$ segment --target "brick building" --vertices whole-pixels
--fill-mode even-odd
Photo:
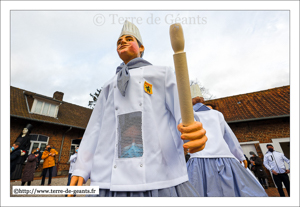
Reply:
[[[249,159],[250,155],[249,152],[254,151],[259,157],[263,158],[263,156],[267,151],[266,145],[270,143],[274,146],[275,150],[284,153],[287,158],[290,159],[290,85],[277,88],[234,96],[211,100],[205,102],[206,105],[210,105],[215,109],[223,113],[225,119],[237,137],[245,154]],[[272,187],[273,181],[267,169],[266,171],[269,176],[269,182]]]
[[[53,97],[48,97],[11,86],[11,129],[10,127],[11,137],[10,141],[11,146],[28,122],[35,126],[31,133],[33,138],[30,150],[38,146],[43,150],[47,143],[55,147],[59,154],[56,158],[57,168],[58,174],[67,174],[69,167],[67,163],[69,157],[74,151],[75,147],[79,145],[81,136],[82,137],[90,117],[92,110],[63,101],[63,93],[59,92],[55,92]],[[290,156],[290,86],[284,86],[282,87],[256,92],[217,99],[206,101],[205,104],[210,105],[215,109],[223,113],[225,119],[237,137],[246,156],[249,157],[249,152],[254,150],[262,159],[267,149],[265,144],[272,143],[276,150],[285,154],[288,159]],[[37,177],[41,174],[42,166],[40,166],[36,172]],[[272,186],[273,180],[269,175],[269,182]]]
[[[83,107],[62,101],[64,93],[60,92],[55,92],[52,97],[48,97],[11,86],[10,91],[10,114],[11,118],[10,123],[10,144],[12,145],[25,126],[29,123],[34,127],[30,135],[31,137],[31,145],[29,150],[29,154],[35,147],[40,147],[42,153],[46,145],[49,144],[57,150],[59,154],[55,157],[56,161],[56,165],[55,174],[59,175],[64,174],[68,174],[69,166],[67,162],[71,154],[73,154],[76,146],[78,146],[83,135],[91,114],[92,110],[88,108]],[[42,162],[36,172],[35,176],[40,176],[42,169]]]

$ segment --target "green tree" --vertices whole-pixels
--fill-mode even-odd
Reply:
[[[96,89],[96,92],[93,94],[90,93],[90,97],[91,96],[93,100],[91,102],[90,100],[88,106],[93,109],[94,108],[98,98],[102,90],[103,89]]]

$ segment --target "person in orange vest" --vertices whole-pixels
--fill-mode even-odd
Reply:
[[[49,170],[49,174],[48,185],[51,185],[52,174],[52,170],[55,165],[55,156],[59,154],[58,153],[55,149],[52,149],[50,145],[47,145],[44,152],[43,153],[41,159],[45,160],[44,161],[43,166],[42,177],[43,175],[41,185],[43,186],[45,182],[45,178],[48,170]]]

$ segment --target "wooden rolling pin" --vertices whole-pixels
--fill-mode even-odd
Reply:
[[[190,85],[188,71],[186,56],[186,54],[184,51],[184,37],[182,27],[180,23],[175,23],[177,24],[172,24],[170,27],[170,34],[171,44],[174,52],[173,59],[174,57],[174,62],[176,75],[177,85],[179,97],[180,105],[181,112],[182,122],[184,126],[188,126],[194,122],[194,118],[192,102],[191,94],[190,89]]]

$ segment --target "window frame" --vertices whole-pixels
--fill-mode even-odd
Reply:
[[[39,144],[38,148],[40,148],[41,144],[46,144],[47,147],[49,140],[50,137],[45,135],[39,134],[29,134],[32,135],[37,135],[37,140],[30,140],[30,147],[28,151],[28,155],[30,155],[32,151],[34,143],[38,143]],[[47,137],[47,141],[46,142],[44,141],[38,141],[38,139],[40,135],[43,136]],[[41,163],[45,161],[44,160],[40,160]],[[41,151],[39,152],[43,152],[45,151]],[[26,161],[27,163],[27,160]]]
[[[41,99],[35,97],[34,100],[31,110],[31,113],[47,116],[57,118],[58,111],[59,107],[59,104],[50,102],[51,101],[48,101]],[[36,107],[38,103],[39,102],[37,101],[42,102],[42,106],[40,112],[36,112]],[[43,111],[45,104],[46,103],[50,104],[49,105],[49,107],[47,111],[47,114],[44,114]],[[50,115],[49,114],[51,106],[55,106],[54,116]]]
[[[78,148],[79,147],[82,140],[81,140],[79,144],[73,144],[72,142],[75,140],[79,140],[77,139],[72,139],[71,142],[70,150],[69,153],[69,157],[75,153],[75,150],[74,153],[72,154],[71,155],[72,151],[72,146],[74,146],[75,148],[74,149],[76,149],[77,146]]]

